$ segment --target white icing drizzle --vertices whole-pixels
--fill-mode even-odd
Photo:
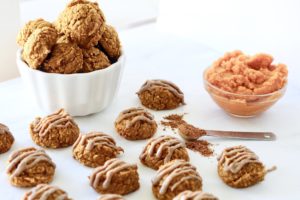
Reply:
[[[109,147],[117,151],[118,153],[123,152],[123,149],[121,147],[117,147],[116,144],[115,140],[110,136],[106,134],[99,132],[92,132],[85,135],[80,135],[79,137],[74,144],[73,146],[74,150],[78,145],[83,146],[85,145],[85,149],[88,151],[90,151],[96,146],[101,145]]]
[[[155,80],[148,80],[143,84],[141,88],[137,93],[138,94],[140,94],[145,91],[150,89],[157,88],[163,88],[171,92],[176,97],[181,99],[182,103],[184,102],[184,96],[182,91],[173,83],[169,81],[157,79],[153,79]]]
[[[121,195],[113,194],[107,194],[102,196],[97,200],[123,200],[123,197]]]
[[[8,127],[5,125],[1,123],[0,124],[0,134],[11,134],[11,133]]]
[[[211,194],[200,191],[185,191],[183,192],[182,192],[173,199],[174,200],[202,200],[206,199],[213,200],[218,200],[218,198]]]
[[[162,166],[158,171],[156,175],[152,180],[153,185],[160,184],[161,184],[161,186],[159,192],[161,194],[165,194],[168,189],[169,187],[171,191],[175,190],[175,188],[183,182],[190,179],[195,179],[201,181],[203,181],[202,180],[195,167],[193,166],[188,162],[181,160],[175,160],[174,162],[170,162]],[[170,185],[174,179],[179,176],[181,176],[171,187]]]
[[[237,173],[238,172],[248,163],[261,163],[259,160],[259,159],[255,153],[243,146],[236,146],[234,147],[226,148],[222,153],[220,157],[218,158],[219,162],[223,167],[225,171],[229,171],[233,173]]]
[[[18,176],[23,172],[28,169],[40,162],[43,161],[47,162],[54,167],[55,167],[55,165],[52,161],[50,157],[46,154],[44,150],[37,150],[34,148],[26,148],[15,152],[10,156],[9,160],[9,164],[7,168],[7,173],[12,175],[9,177],[12,178]]]
[[[54,193],[58,191],[62,191],[62,193],[57,196],[56,196],[55,200],[64,200],[68,199],[68,197],[66,193],[64,191],[57,187],[48,185],[46,184],[40,184],[38,185],[27,193],[26,194],[24,199],[29,200],[33,200],[38,197],[39,200],[47,200],[49,196],[50,196]]]
[[[146,111],[145,109],[141,108],[131,108],[126,110],[125,110],[121,112],[117,118],[115,123],[119,123],[124,120],[131,118],[133,119],[131,119],[126,122],[126,128],[128,128],[134,124],[135,122],[140,121],[145,121],[151,124],[156,124],[156,123],[152,114]]]
[[[113,159],[106,161],[104,165],[99,167],[94,170],[90,177],[90,181],[91,185],[95,188],[99,185],[100,178],[105,175],[105,179],[101,186],[105,189],[106,189],[110,186],[111,180],[114,174],[115,174],[123,170],[128,168],[132,168],[137,169],[137,165],[129,164],[121,160],[114,158],[116,159]]]
[[[145,147],[142,154],[140,155],[140,159],[145,159],[147,155],[152,156],[156,156],[154,157],[161,158],[162,156],[164,151],[166,150],[167,153],[164,159],[164,163],[166,163],[170,161],[175,150],[180,148],[184,148],[185,146],[185,144],[178,139],[174,137],[164,135],[159,137],[150,139],[146,146]],[[155,148],[158,144],[159,146],[155,153]]]
[[[74,121],[70,115],[63,109],[61,109],[56,112],[43,118],[37,118],[34,125],[34,129],[33,129],[36,133],[37,131],[40,137],[44,136],[53,128],[64,128],[70,126],[77,127],[76,123]]]

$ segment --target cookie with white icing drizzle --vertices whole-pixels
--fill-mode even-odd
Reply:
[[[124,200],[124,199],[121,195],[115,194],[105,194],[107,195],[103,195],[99,198],[97,199],[100,200]]]
[[[72,199],[68,197],[67,193],[58,187],[49,185],[47,184],[40,184],[38,185],[27,192],[25,194],[22,200],[70,200]]]
[[[153,169],[157,169],[162,165],[170,161],[178,159],[182,160],[189,161],[189,156],[184,143],[180,140],[177,138],[165,135],[150,139],[144,148],[140,156],[140,161],[145,165]]]
[[[275,169],[275,167],[270,169],[266,170],[263,164],[259,159],[257,155],[249,149],[244,146],[236,146],[230,147],[225,149],[219,157],[218,168],[218,173],[223,182],[232,187],[237,188],[243,188],[251,186],[256,184],[262,181],[267,173]]]
[[[139,176],[137,170],[137,164],[129,164],[116,158],[106,161],[104,165],[97,168],[92,173],[89,177],[90,181],[90,185],[99,193],[104,194],[115,194],[124,195],[136,191],[139,187]]]
[[[132,108],[124,110],[120,113],[115,122],[115,128],[118,133],[123,137],[126,139],[131,140],[138,140],[147,139],[153,136],[155,133],[157,129],[157,124],[154,119],[153,115],[144,109],[142,108]]]
[[[75,142],[79,135],[80,131],[78,126],[70,115],[63,109],[60,109],[54,113],[43,118],[37,117],[30,125],[30,133],[32,138],[34,142],[40,146],[50,148],[59,148],[71,146]]]
[[[5,125],[0,123],[0,154],[9,151],[9,150],[13,144],[14,142],[14,138],[8,127]]]
[[[188,162],[183,160],[175,160],[165,164],[160,167],[155,176],[152,180],[152,190],[155,197],[160,200],[171,200],[180,193],[187,190],[194,191],[202,191],[202,179],[198,172],[197,172],[195,167]]]
[[[51,158],[47,155],[45,151],[41,149],[36,149],[32,147],[21,149],[12,153],[9,158],[8,162],[7,173],[9,175],[10,183],[15,186],[22,187],[32,187],[42,183],[48,183],[52,181],[55,171],[56,166],[53,162]]]
[[[183,192],[182,192],[176,196],[173,200],[218,200],[218,198],[213,195],[212,194],[200,191],[185,191]]]
[[[91,132],[87,134],[81,134],[76,141],[73,146],[73,157],[81,163],[89,167],[95,167],[103,165],[106,161],[117,157],[120,153],[124,152],[122,148],[117,146],[115,140],[110,136],[101,132]]]
[[[184,101],[184,95],[182,91],[173,83],[169,81],[157,79],[153,80],[147,80],[141,87],[137,94],[142,104],[143,105],[148,108],[155,110],[167,110],[174,109],[180,106],[185,104]]]

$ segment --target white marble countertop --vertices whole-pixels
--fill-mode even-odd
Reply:
[[[120,111],[128,107],[140,105],[135,93],[146,79],[161,78],[173,81],[183,90],[186,98],[187,105],[172,111],[153,112],[157,121],[167,114],[174,113],[188,113],[184,118],[189,122],[200,127],[210,129],[254,131],[274,131],[277,135],[278,139],[274,142],[226,140],[207,138],[213,145],[217,155],[224,147],[241,144],[245,145],[257,153],[266,166],[270,167],[275,165],[279,168],[266,176],[265,181],[255,186],[245,189],[234,189],[227,186],[221,181],[217,174],[216,157],[206,158],[190,151],[191,161],[196,167],[203,178],[203,190],[213,193],[221,199],[243,199],[247,200],[268,199],[276,200],[287,199],[300,199],[300,172],[299,168],[300,160],[300,136],[299,132],[300,90],[299,82],[296,78],[289,81],[288,89],[284,97],[273,107],[262,115],[248,119],[242,119],[230,117],[217,107],[205,91],[202,82],[202,73],[205,67],[222,54],[198,43],[163,34],[157,32],[154,25],[150,25],[122,32],[121,36],[127,57],[127,62],[120,90],[115,100],[111,106],[101,113],[85,117],[74,118],[83,132],[94,130],[102,131],[112,135],[120,146],[125,147],[125,154],[120,158],[130,162],[137,162],[139,169],[141,187],[138,191],[124,197],[129,200],[154,199],[151,190],[151,179],[155,172],[145,167],[139,162],[138,157],[146,141],[131,142],[122,138],[114,131],[113,122]],[[0,83],[0,122],[8,125],[15,136],[16,141],[10,152],[0,155],[0,195],[7,200],[19,199],[29,189],[22,189],[11,186],[5,173],[6,164],[9,154],[14,150],[29,146],[36,146],[31,139],[28,132],[28,126],[35,116],[47,114],[37,109],[24,87],[20,78],[14,80]],[[46,150],[57,165],[57,170],[52,184],[59,186],[67,191],[72,198],[80,200],[90,200],[95,199],[99,196],[89,185],[87,176],[91,173],[92,169],[83,166],[73,159],[71,155],[71,148],[57,150]],[[163,134],[174,134],[170,131],[164,132],[160,127],[156,136]]]

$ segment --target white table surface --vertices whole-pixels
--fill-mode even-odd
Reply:
[[[221,199],[272,200],[290,199],[295,200],[300,198],[300,172],[299,168],[300,160],[300,127],[299,123],[300,99],[300,85],[296,78],[289,81],[287,93],[276,105],[262,115],[248,119],[242,119],[230,117],[217,107],[204,90],[202,82],[202,73],[205,67],[222,54],[198,43],[159,33],[155,30],[155,26],[150,25],[120,33],[127,57],[127,62],[119,93],[111,106],[101,113],[85,117],[74,118],[83,132],[95,130],[104,132],[112,135],[120,146],[124,147],[126,153],[119,158],[131,162],[138,163],[141,186],[139,190],[125,197],[127,200],[154,199],[151,190],[151,178],[155,175],[154,171],[143,166],[139,161],[138,156],[147,141],[128,141],[122,138],[114,131],[113,122],[120,111],[132,106],[139,106],[140,104],[135,93],[146,79],[161,78],[173,81],[184,91],[187,105],[171,111],[152,112],[158,122],[164,116],[171,113],[188,113],[184,118],[189,122],[202,128],[215,129],[253,131],[274,131],[277,135],[279,140],[272,142],[228,140],[224,140],[209,138],[205,138],[213,143],[216,154],[220,153],[223,148],[234,145],[245,145],[257,153],[267,167],[278,166],[277,170],[267,175],[264,182],[246,189],[234,189],[227,186],[221,181],[217,174],[216,157],[204,158],[194,152],[190,152],[191,162],[196,166],[203,179],[203,190],[214,193]],[[20,78],[0,84],[0,122],[8,125],[14,135],[16,140],[11,150],[7,153],[0,155],[0,199],[10,200],[18,199],[29,189],[22,189],[11,186],[5,173],[6,163],[9,155],[13,150],[30,146],[36,146],[31,139],[28,130],[29,123],[37,116],[46,114],[35,107]],[[80,200],[93,200],[100,196],[89,185],[87,176],[91,173],[92,169],[83,166],[73,159],[71,155],[71,148],[56,150],[46,150],[57,165],[56,173],[52,184],[59,186],[67,191],[70,197]],[[163,132],[161,126],[156,135],[167,134],[175,135],[170,131]]]

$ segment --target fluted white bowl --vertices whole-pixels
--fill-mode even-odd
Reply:
[[[101,111],[111,104],[118,90],[125,61],[124,52],[120,57],[117,62],[116,62],[107,68],[87,73],[67,74],[48,73],[30,68],[21,58],[21,50],[17,50],[17,65],[22,78],[32,95],[38,107],[46,112],[51,113],[60,108],[64,108],[73,116],[83,116],[99,112]]]

